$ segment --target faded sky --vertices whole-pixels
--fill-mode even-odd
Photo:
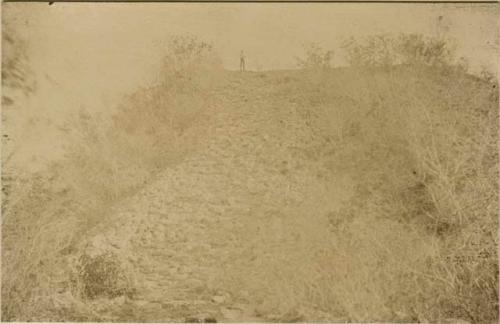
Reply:
[[[113,87],[117,90],[133,87],[152,78],[161,56],[161,44],[171,34],[192,34],[212,42],[218,50],[226,68],[233,69],[238,67],[238,54],[241,48],[247,52],[249,69],[286,69],[295,67],[294,57],[301,54],[302,44],[313,41],[335,50],[343,37],[392,32],[416,32],[432,35],[437,33],[437,17],[442,15],[449,28],[448,34],[457,40],[461,54],[469,58],[474,65],[491,63],[495,47],[499,47],[498,30],[499,6],[485,5],[401,4],[300,4],[218,4],[214,3],[196,4],[159,3],[155,4],[113,4],[57,3],[49,7],[46,3],[34,4],[3,4],[5,20],[14,24],[16,28],[30,44],[33,64],[38,73],[46,74],[54,81],[64,83],[70,78],[104,88]],[[343,59],[338,53],[334,63],[341,66]]]

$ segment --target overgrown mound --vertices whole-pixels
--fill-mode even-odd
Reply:
[[[343,206],[320,215],[311,214],[314,206],[299,207],[292,214],[304,222],[297,225],[299,234],[308,234],[307,244],[299,247],[289,244],[276,250],[284,253],[269,256],[269,264],[246,276],[248,298],[257,305],[261,316],[272,320],[443,321],[451,318],[480,323],[496,322],[498,318],[497,230],[498,226],[498,83],[471,76],[461,67],[447,64],[448,51],[438,42],[423,42],[418,37],[401,39],[412,59],[394,63],[389,52],[372,51],[374,47],[354,46],[353,61],[357,67],[329,69],[330,52],[317,56],[312,51],[300,71],[270,72],[252,80],[252,86],[264,89],[260,103],[268,100],[294,108],[294,114],[315,136],[315,146],[295,152],[332,173],[326,179],[349,177],[355,186],[354,195]],[[215,105],[218,88],[213,86],[222,77],[210,46],[191,39],[178,39],[171,45],[159,84],[138,91],[127,98],[112,119],[104,121],[83,112],[68,126],[74,130],[66,158],[37,175],[23,173],[9,165],[4,167],[4,192],[2,210],[2,320],[112,320],[130,317],[114,315],[112,310],[126,311],[125,298],[134,294],[133,270],[127,264],[126,257],[107,245],[97,254],[90,253],[80,244],[98,224],[108,221],[109,209],[131,197],[159,171],[179,161],[191,150],[196,150],[210,129],[211,106]],[[237,86],[245,87],[245,75]],[[328,219],[328,228],[318,219]],[[262,232],[272,236],[274,228]],[[312,196],[328,193],[313,191]]]

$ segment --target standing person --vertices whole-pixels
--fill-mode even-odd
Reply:
[[[245,55],[243,50],[241,50],[240,55],[240,72],[246,71],[245,70]]]
[[[449,23],[446,17],[445,17],[441,15],[441,16],[438,17],[437,26],[437,36],[438,40],[443,40],[446,35],[449,31],[450,30]]]

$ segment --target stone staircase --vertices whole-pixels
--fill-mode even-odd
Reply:
[[[127,260],[136,294],[123,299],[119,308],[104,311],[109,318],[146,321],[266,321],[258,313],[249,291],[260,289],[266,285],[265,281],[257,284],[253,278],[263,277],[262,272],[291,249],[305,248],[309,241],[314,240],[314,230],[326,224],[325,215],[338,204],[340,197],[332,199],[337,179],[332,179],[322,165],[307,154],[308,150],[322,144],[300,116],[295,105],[284,98],[275,95],[256,78],[234,75],[216,91],[218,104],[213,108],[210,134],[203,148],[179,164],[162,172],[153,182],[124,204],[117,206],[108,219],[95,229],[87,244],[104,246],[113,250]],[[314,215],[309,215],[306,210],[314,210]]]

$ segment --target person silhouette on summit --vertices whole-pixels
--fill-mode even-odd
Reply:
[[[246,58],[243,50],[241,50],[240,55],[240,72],[241,72],[245,71],[245,58]]]

